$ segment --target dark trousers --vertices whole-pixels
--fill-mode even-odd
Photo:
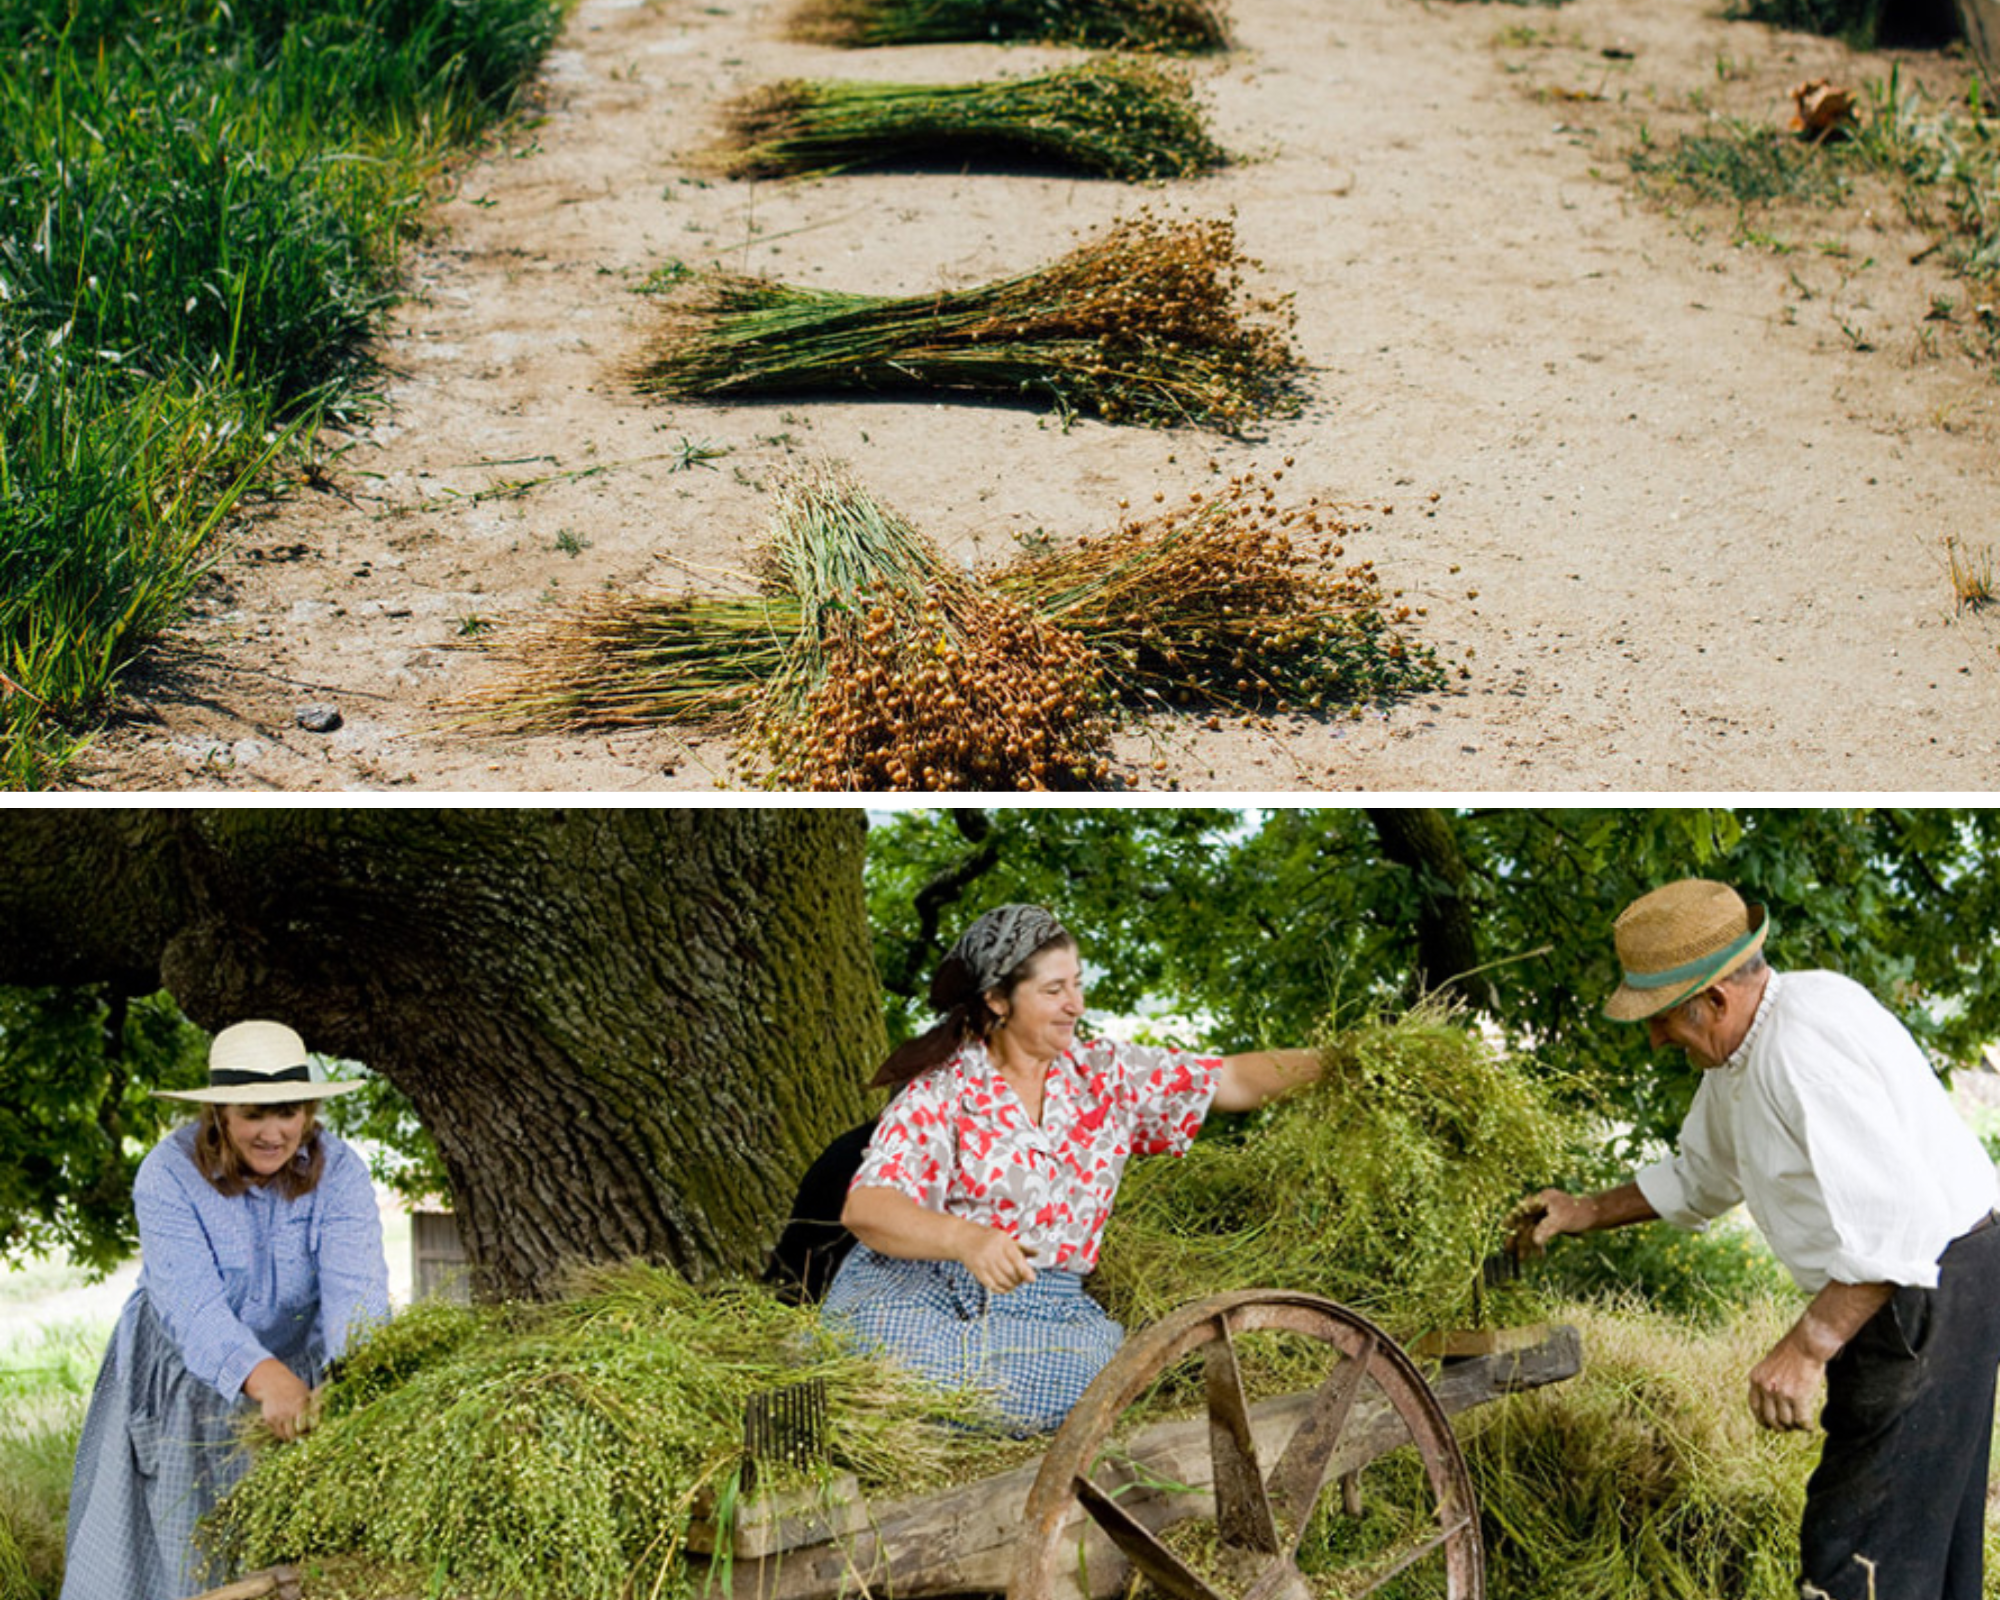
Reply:
[[[2000,1366],[2000,1227],[1986,1226],[1955,1241],[1943,1255],[1936,1289],[1901,1287],[1828,1367],[1828,1397],[1822,1420],[1826,1438],[1820,1463],[1809,1481],[1802,1530],[1802,1594],[1821,1592],[1835,1600],[1981,1600],[1984,1512],[1994,1413],[1996,1366]]]

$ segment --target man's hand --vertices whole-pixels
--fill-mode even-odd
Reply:
[[[1658,1214],[1634,1181],[1582,1198],[1558,1189],[1548,1188],[1520,1203],[1508,1217],[1509,1250],[1520,1259],[1540,1255],[1550,1240],[1564,1234],[1582,1234],[1656,1219]]]
[[[1521,1202],[1508,1216],[1507,1225],[1510,1234],[1507,1249],[1519,1259],[1541,1256],[1550,1240],[1564,1234],[1589,1231],[1590,1206],[1588,1202],[1551,1187]]]
[[[1814,1426],[1817,1399],[1824,1380],[1825,1363],[1808,1354],[1794,1338],[1795,1329],[1782,1338],[1749,1375],[1751,1410],[1761,1426],[1778,1431],[1798,1431]]]
[[[1893,1286],[1886,1283],[1851,1284],[1835,1281],[1825,1285],[1749,1377],[1751,1409],[1761,1426],[1779,1430],[1797,1430],[1814,1426],[1814,1407],[1829,1363],[1894,1294]]]

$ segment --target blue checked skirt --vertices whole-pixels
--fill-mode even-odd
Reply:
[[[127,1302],[99,1373],[78,1448],[67,1528],[67,1559],[61,1600],[170,1600],[199,1593],[211,1586],[195,1548],[195,1524],[242,1475],[250,1463],[234,1432],[238,1409],[191,1375],[142,1287]]]
[[[990,1396],[1009,1429],[1025,1434],[1058,1428],[1091,1381],[1120,1347],[1124,1331],[1085,1294],[1081,1276],[1062,1270],[1041,1270],[1030,1284],[1004,1294],[992,1293],[956,1261],[892,1259],[857,1244],[846,1258],[821,1307],[825,1322],[856,1348],[878,1350],[941,1384],[978,1389]]]

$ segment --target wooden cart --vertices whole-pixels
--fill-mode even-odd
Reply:
[[[1371,1594],[1399,1578],[1446,1600],[1484,1600],[1484,1556],[1472,1486],[1449,1418],[1478,1405],[1572,1377],[1581,1367],[1580,1339],[1570,1327],[1475,1340],[1480,1355],[1447,1356],[1434,1379],[1372,1322],[1329,1300],[1301,1293],[1253,1289],[1195,1301],[1132,1336],[1091,1385],[1039,1460],[956,1489],[888,1502],[865,1501],[853,1480],[739,1502],[725,1521],[698,1519],[689,1535],[697,1592],[724,1600],[924,1600],[944,1595],[1007,1595],[1009,1600],[1105,1600],[1141,1575],[1170,1600],[1315,1600]],[[1335,1508],[1359,1524],[1367,1511],[1361,1470],[1400,1451],[1419,1465],[1405,1472],[1389,1535],[1329,1557],[1324,1538],[1314,1540],[1311,1579],[1301,1571],[1301,1550],[1318,1512]],[[1317,1386],[1251,1403],[1237,1358],[1241,1342],[1276,1332],[1323,1359]],[[1198,1388],[1206,1414],[1121,1431],[1126,1412],[1172,1373]],[[199,1600],[294,1600],[297,1572],[280,1568],[253,1575]]]
[[[1173,1600],[1308,1600],[1309,1595],[1367,1595],[1408,1572],[1431,1573],[1418,1592],[1472,1600],[1484,1596],[1483,1550],[1471,1483],[1449,1417],[1479,1404],[1572,1377],[1581,1367],[1580,1339],[1569,1327],[1475,1341],[1487,1353],[1447,1359],[1433,1381],[1380,1328],[1332,1301],[1306,1294],[1256,1289],[1195,1301],[1131,1337],[1086,1392],[1039,1461],[950,1491],[885,1503],[865,1502],[851,1482],[807,1496],[776,1496],[738,1508],[728,1526],[698,1525],[690,1539],[709,1563],[707,1591],[736,1600],[832,1600],[845,1595],[915,1600],[947,1595],[1006,1594],[1010,1600],[1098,1600],[1124,1591],[1136,1571]],[[1391,1537],[1354,1550],[1345,1566],[1316,1543],[1314,1588],[1300,1572],[1301,1545],[1324,1498],[1360,1519],[1362,1468],[1408,1446],[1421,1464],[1420,1504]],[[1282,1331],[1323,1347],[1325,1376],[1315,1388],[1249,1403],[1235,1352],[1247,1335]],[[1151,1424],[1121,1438],[1119,1419],[1182,1362],[1195,1367],[1206,1415]],[[1191,1544],[1205,1553],[1199,1562],[1176,1552]]]

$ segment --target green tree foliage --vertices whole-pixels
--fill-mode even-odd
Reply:
[[[205,1081],[205,1035],[184,1020],[166,995],[127,1001],[98,985],[85,988],[0,989],[0,1260],[24,1258],[59,1248],[80,1264],[105,1271],[131,1252],[134,1240],[129,1193],[138,1162],[180,1110],[148,1092],[154,1087],[187,1087]]]
[[[1407,1004],[1413,972],[1428,969],[1418,935],[1426,917],[1461,917],[1478,953],[1477,982],[1460,985],[1511,1038],[1563,1075],[1593,1082],[1641,1138],[1677,1127],[1696,1080],[1677,1058],[1650,1058],[1643,1030],[1604,1021],[1598,1006],[1618,980],[1609,927],[1621,906],[1655,885],[1688,874],[1723,878],[1769,908],[1777,931],[1769,949],[1777,965],[1845,971],[1890,1004],[1943,1063],[1964,1059],[2000,1033],[2000,969],[1992,959],[1992,932],[2000,918],[2000,812],[1909,808],[1467,808],[1434,813],[1451,858],[1420,865],[1392,857],[1388,844],[1408,831],[1360,807],[1242,812],[1212,810],[1013,810],[897,813],[876,829],[870,856],[870,902],[894,1030],[921,1027],[926,976],[959,928],[984,907],[1014,898],[1047,901],[1078,929],[1100,1010],[1125,1011],[1142,999],[1202,1017],[1217,1044],[1293,1043],[1334,1003],[1367,1011]],[[1433,987],[1462,974],[1449,969],[1431,973]]]
[[[1352,806],[1303,809],[994,807],[894,812],[871,831],[866,872],[870,918],[893,1038],[923,1026],[928,975],[959,930],[983,908],[1015,898],[1052,904],[1081,935],[1099,1013],[1164,1008],[1196,1017],[1203,1038],[1225,1046],[1302,1042],[1334,1005],[1360,1017],[1407,1006],[1418,970],[1438,985],[1462,975],[1435,952],[1472,950],[1479,973],[1459,989],[1565,1082],[1587,1082],[1640,1139],[1672,1132],[1696,1083],[1677,1058],[1650,1058],[1642,1030],[1606,1023],[1597,1006],[1617,980],[1608,928],[1619,907],[1649,887],[1687,873],[1726,878],[1772,909],[1779,966],[1825,966],[1854,976],[1893,1007],[1945,1064],[2000,1036],[2000,967],[1992,959],[1992,930],[2000,924],[2000,811],[1898,808],[1584,809],[1470,808],[1393,818]],[[165,1123],[149,1088],[200,1081],[203,1039],[164,996],[124,1001],[106,985],[0,990],[0,1259],[19,1259],[59,1245],[87,1263],[113,1262],[130,1245],[129,1176]],[[406,1101],[380,1080],[338,1110],[346,1128],[382,1142],[412,1189],[437,1186],[437,1160]],[[1428,861],[1410,840],[1450,853]],[[1432,934],[1457,919],[1450,941]]]

